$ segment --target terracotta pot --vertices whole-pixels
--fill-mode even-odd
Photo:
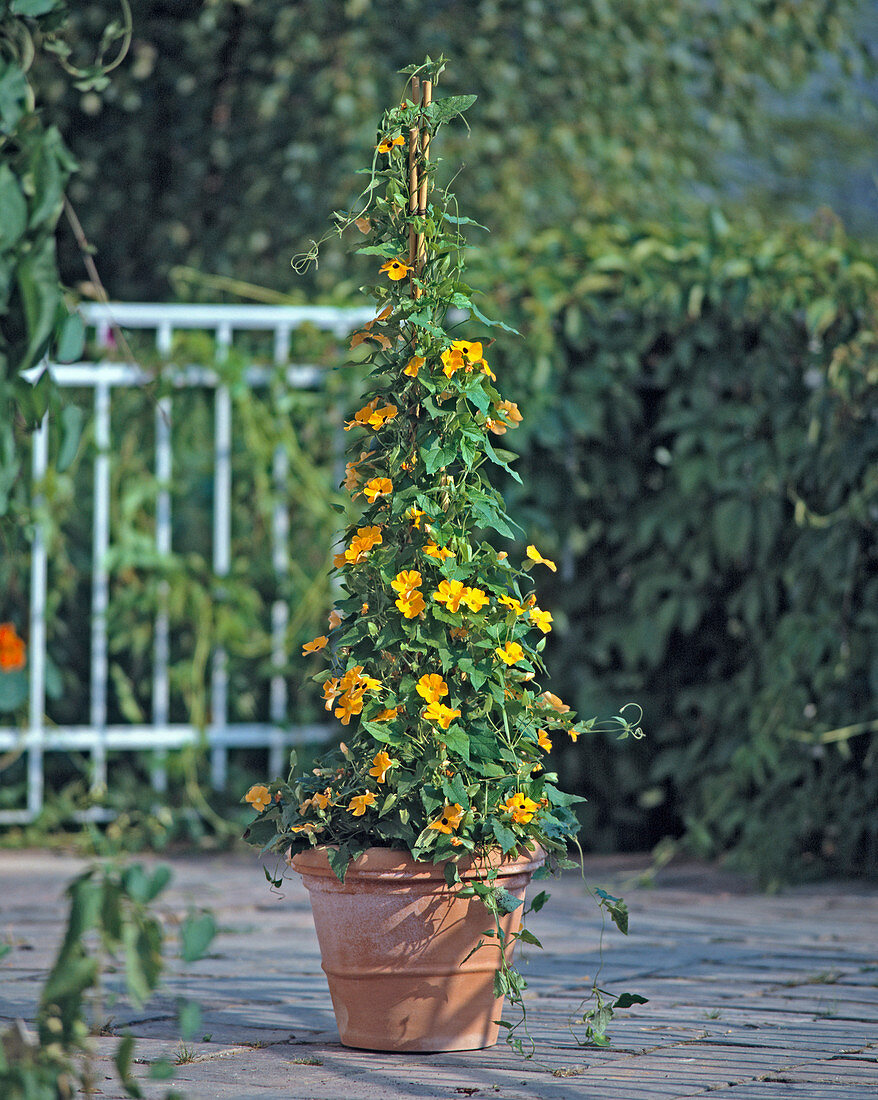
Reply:
[[[479,898],[460,898],[445,882],[442,865],[416,862],[404,851],[372,847],[348,867],[344,884],[334,875],[323,847],[294,855],[292,863],[309,891],[314,920],[342,1044],[363,1049],[420,1052],[479,1049],[497,1042],[503,999],[494,997],[493,982],[499,951],[492,940],[464,962],[484,932],[494,926],[494,919]],[[540,849],[532,855],[498,861],[497,884],[522,900],[533,872],[546,858]],[[502,918],[507,935],[519,929],[523,906]],[[472,879],[477,873],[460,862],[461,878]]]

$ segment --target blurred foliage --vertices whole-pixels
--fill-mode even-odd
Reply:
[[[617,211],[666,213],[728,187],[730,173],[744,183],[758,165],[763,176],[789,168],[780,105],[809,79],[809,130],[822,136],[824,162],[833,164],[870,146],[862,131],[876,132],[862,82],[873,67],[868,49],[858,39],[865,0],[592,0],[575,4],[560,0],[307,0],[289,4],[242,3],[238,0],[132,0],[135,34],[130,55],[106,90],[78,93],[45,69],[42,89],[82,168],[69,193],[99,254],[114,297],[167,300],[170,269],[180,265],[284,289],[294,283],[287,260],[321,234],[329,211],[348,204],[362,149],[375,142],[374,120],[397,92],[396,70],[425,53],[452,58],[445,90],[479,93],[473,131],[445,143],[446,163],[466,166],[454,185],[462,206],[504,242],[525,243],[533,231],[560,224],[610,197]],[[357,268],[338,245],[325,251],[319,271],[296,291],[344,296],[357,284]],[[93,0],[76,5],[72,28],[85,52],[114,12],[114,0]],[[65,272],[69,282],[82,278],[81,260],[65,248]]]
[[[563,761],[562,772],[576,771],[592,805],[583,835],[598,846],[637,846],[680,831],[705,855],[729,851],[766,881],[809,870],[850,872],[878,870],[878,759],[878,540],[878,264],[827,213],[811,227],[771,232],[727,221],[715,210],[706,224],[632,225],[622,219],[578,220],[563,231],[551,230],[492,265],[497,308],[528,336],[526,343],[504,342],[497,376],[515,374],[510,390],[524,413],[522,485],[504,487],[510,511],[562,565],[555,592],[544,600],[559,620],[545,652],[558,691],[576,707],[637,698],[644,705],[647,740],[639,753],[616,753],[599,742]]]
[[[4,1100],[65,1100],[81,1093],[91,1096],[99,1092],[94,1061],[98,1049],[94,1038],[110,1026],[103,1015],[111,996],[106,987],[108,975],[120,969],[124,976],[124,991],[130,1004],[140,1010],[158,989],[166,961],[163,955],[165,932],[153,906],[172,878],[170,869],[162,864],[148,870],[139,864],[124,866],[108,863],[91,865],[67,886],[70,908],[63,940],[40,993],[36,1035],[31,1034],[20,1019],[0,1033],[0,1086]],[[192,910],[179,925],[180,955],[187,964],[204,956],[218,929],[210,912]],[[145,1094],[132,1073],[135,1039],[129,1032],[119,1040],[113,1061],[124,1095],[138,1099]],[[178,1004],[178,1022],[183,1039],[190,1039],[200,1028],[200,1005],[182,998]],[[165,1059],[152,1062],[147,1076],[153,1081],[169,1080],[175,1069]],[[166,1092],[164,1100],[182,1100],[182,1093]]]

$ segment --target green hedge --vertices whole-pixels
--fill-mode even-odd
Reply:
[[[617,844],[639,847],[680,830],[701,854],[729,853],[768,882],[803,870],[862,872],[878,870],[878,709],[878,583],[875,534],[878,509],[878,341],[875,329],[878,268],[827,214],[816,226],[772,232],[728,224],[715,212],[704,226],[631,225],[583,220],[492,266],[497,303],[528,337],[502,346],[502,371],[513,372],[525,423],[516,439],[524,487],[508,486],[509,509],[560,564],[556,591],[544,597],[560,621],[547,657],[557,691],[588,714],[635,698],[644,705],[647,740],[633,749],[597,743],[567,754],[590,800],[585,840],[599,848]]]

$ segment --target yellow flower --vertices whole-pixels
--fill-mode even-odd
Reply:
[[[517,616],[524,614],[524,609],[519,601],[515,598],[507,595],[498,596],[498,602],[504,606],[510,608]]]
[[[261,814],[271,802],[272,798],[267,788],[263,785],[254,785],[248,791],[245,796],[245,801],[250,804]]]
[[[421,614],[425,609],[426,605],[421,593],[416,591],[402,595],[395,601],[396,605],[403,614],[405,618],[410,619],[414,618]]]
[[[427,514],[424,511],[413,505],[407,512],[407,517],[412,520],[413,527],[420,530],[422,518]]]
[[[440,356],[443,367],[443,371],[447,378],[451,378],[456,371],[464,369],[466,365],[463,355],[459,350],[452,347],[443,351]]]
[[[530,621],[545,634],[551,631],[551,625],[553,618],[550,612],[535,607],[530,610]]]
[[[427,826],[430,829],[434,829],[444,834],[451,834],[453,829],[458,828],[465,812],[458,803],[450,804],[446,802],[441,815]]]
[[[557,568],[556,564],[552,561],[543,557],[539,552],[534,545],[529,545],[526,550],[527,557],[536,563],[546,565],[551,571],[556,572]]]
[[[373,759],[373,767],[369,770],[369,775],[373,776],[379,784],[384,783],[387,771],[396,765],[396,761],[391,760],[391,759],[385,750],[380,750]]]
[[[548,735],[547,731],[543,729],[538,729],[538,745],[545,751],[551,751],[552,747],[552,743]]]
[[[576,742],[581,732],[574,728],[568,729],[568,733],[573,743],[577,743]]]
[[[461,602],[465,603],[473,613],[478,613],[482,608],[490,603],[490,599],[482,589],[466,587],[461,597]]]
[[[454,556],[453,552],[444,547],[440,548],[432,539],[427,542],[423,548],[423,553],[428,556],[443,561],[449,557]]]
[[[412,356],[407,363],[403,370],[404,374],[413,378],[417,377],[419,370],[425,363],[425,358],[418,356]]]
[[[433,595],[433,599],[443,603],[450,612],[457,612],[465,590],[463,584],[457,580],[443,580],[439,585],[437,590]]]
[[[323,793],[317,792],[312,797],[311,802],[320,809],[324,810],[329,806],[331,795],[331,788],[327,787]]]
[[[354,816],[363,816],[367,807],[375,804],[376,800],[374,793],[370,792],[364,794],[352,797],[348,810]]]
[[[386,273],[391,281],[398,281],[404,279],[411,269],[407,263],[399,259],[396,259],[388,261],[379,268],[380,273]]]
[[[483,351],[481,342],[460,341],[452,341],[452,348],[457,351],[471,364],[482,361]]]
[[[309,642],[303,645],[303,655],[305,655],[319,651],[325,648],[328,643],[328,636],[319,636]]]
[[[331,630],[337,628],[343,620],[343,616],[334,608],[330,613],[328,621],[328,625]]]
[[[524,658],[524,651],[519,643],[507,641],[502,649],[498,647],[494,651],[507,666],[511,666]]]
[[[379,153],[390,153],[394,147],[404,145],[406,139],[401,135],[396,135],[392,137],[386,137],[376,146]]]
[[[402,570],[397,574],[395,578],[391,583],[391,587],[401,595],[408,594],[413,594],[414,589],[420,587],[422,583],[422,576],[420,572],[416,570]]]
[[[394,707],[392,708],[387,708],[379,712],[372,720],[378,722],[389,721],[396,718],[399,712],[400,707]]]
[[[529,823],[539,808],[539,804],[526,796],[522,793],[516,793],[508,798],[504,804],[506,810],[511,813],[513,821],[520,824]]]
[[[423,718],[428,721],[437,723],[442,729],[447,730],[452,720],[461,715],[461,711],[448,707],[437,701],[429,704],[423,713]]]
[[[370,504],[375,502],[378,497],[389,495],[393,489],[392,481],[388,478],[381,477],[377,477],[369,480],[364,487],[363,492]]]
[[[448,686],[440,674],[425,674],[420,679],[416,687],[417,692],[424,698],[427,703],[434,703],[448,694]]]
[[[487,418],[484,427],[495,435],[502,435],[506,433],[507,427],[502,421],[495,419]]]

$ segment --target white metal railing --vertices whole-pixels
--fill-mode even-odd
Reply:
[[[285,752],[292,745],[328,738],[329,730],[325,725],[297,726],[287,724],[285,679],[279,672],[271,678],[268,720],[244,724],[228,722],[228,677],[226,655],[220,648],[213,653],[210,688],[210,723],[206,730],[169,722],[169,623],[167,611],[160,608],[154,626],[153,653],[152,720],[149,724],[107,725],[108,671],[107,617],[109,586],[107,555],[110,545],[110,415],[113,389],[143,385],[152,377],[135,363],[83,362],[49,367],[58,386],[91,388],[94,392],[95,458],[91,604],[90,723],[62,728],[46,723],[46,661],[47,551],[45,531],[35,523],[31,557],[28,727],[0,727],[0,750],[21,749],[27,756],[27,807],[0,811],[0,825],[32,821],[44,804],[44,753],[55,751],[84,751],[91,754],[93,788],[107,784],[107,752],[122,750],[153,750],[153,787],[161,793],[167,782],[162,753],[205,740],[210,748],[211,781],[217,789],[225,786],[228,749],[235,747],[268,747],[270,774],[282,772]],[[373,316],[373,309],[314,306],[169,305],[138,303],[82,306],[81,312],[100,346],[109,345],[113,326],[154,331],[157,352],[168,356],[176,329],[213,331],[219,360],[228,354],[237,332],[272,331],[275,364],[287,366],[287,383],[297,388],[316,384],[324,372],[321,367],[289,363],[291,333],[304,322],[342,337]],[[231,488],[232,404],[229,390],[209,367],[179,369],[174,376],[174,385],[214,387],[213,570],[218,577],[228,573],[231,560]],[[170,554],[173,397],[163,396],[155,409],[155,470],[158,487],[154,541],[159,554]],[[274,510],[272,529],[272,563],[279,578],[287,574],[289,515],[281,503]],[[279,670],[285,662],[284,642],[289,610],[280,599],[271,610],[272,660]],[[32,474],[35,487],[41,485],[49,467],[48,427],[45,421],[33,437]],[[279,489],[286,481],[286,456],[277,450],[272,474]],[[269,372],[253,366],[245,375],[252,386],[266,382]],[[107,815],[98,809],[79,816],[99,819]]]

